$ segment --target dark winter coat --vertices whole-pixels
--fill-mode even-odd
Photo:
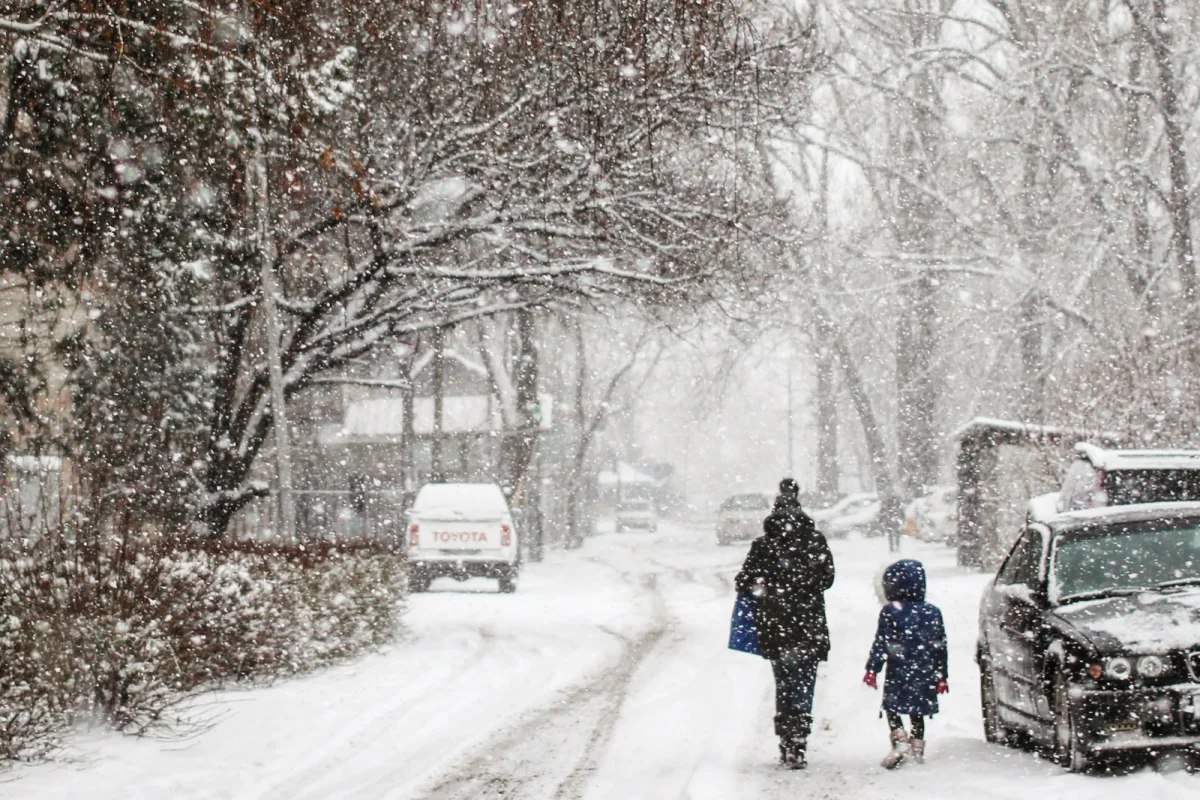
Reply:
[[[812,660],[827,660],[829,648],[829,634],[825,610],[824,593],[833,584],[835,573],[832,555],[825,539],[794,498],[784,495],[777,499],[773,512],[763,521],[764,535],[754,540],[742,569],[735,581],[737,591],[755,595],[758,599],[757,624],[760,650],[766,658],[776,661],[785,655]]]
[[[948,678],[947,640],[942,615],[937,607],[925,601],[926,578],[923,566],[916,560],[900,560],[885,570],[883,581],[885,596],[890,602],[880,610],[877,632],[867,665],[867,672],[880,673],[886,663],[887,670],[883,696],[883,709],[900,714],[928,716],[938,713],[937,685],[939,680]]]

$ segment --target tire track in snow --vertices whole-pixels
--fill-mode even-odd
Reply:
[[[425,694],[425,687],[433,688],[446,680],[445,674],[431,675],[410,687],[410,691],[388,702],[374,706],[370,712],[359,717],[351,724],[331,737],[329,741],[316,752],[311,754],[312,763],[298,774],[293,771],[269,776],[254,795],[269,800],[282,800],[298,797],[331,772],[335,766],[345,760],[347,751],[356,751],[362,742],[374,740],[394,727],[396,715],[412,703],[414,698]],[[497,644],[496,635],[486,626],[481,626],[472,631],[478,638],[478,645],[474,647],[469,656],[454,667],[452,675],[468,674],[484,661]]]
[[[576,800],[583,791],[613,733],[632,678],[640,665],[669,631],[665,602],[659,590],[657,572],[637,576],[651,597],[651,623],[647,630],[634,638],[623,636],[609,629],[603,629],[623,642],[622,654],[615,666],[556,700],[553,705],[538,712],[469,760],[463,767],[437,784],[424,796],[424,800],[482,800],[547,797],[556,800]]]

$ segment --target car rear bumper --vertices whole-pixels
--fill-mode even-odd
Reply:
[[[1087,747],[1097,753],[1150,749],[1200,748],[1200,684],[1187,683],[1158,687],[1141,688],[1119,691],[1107,690],[1077,689],[1072,692],[1072,706],[1077,725]]]
[[[409,564],[409,576],[430,579],[441,577],[451,577],[462,580],[472,577],[500,578],[516,575],[519,568],[515,561],[499,559],[486,560],[480,559],[458,559],[437,557],[439,558],[423,558],[411,560]]]
[[[751,540],[762,534],[762,520],[750,520],[742,521],[725,521],[718,524],[716,528],[717,541],[726,542]]]

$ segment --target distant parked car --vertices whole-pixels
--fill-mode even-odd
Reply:
[[[1004,744],[1022,737],[1052,748],[1058,761],[1072,771],[1083,770],[1100,757],[1130,751],[1200,750],[1200,503],[1163,503],[1101,508],[1065,513],[1028,523],[985,593],[981,604],[976,658],[980,668],[982,716],[987,740]]]
[[[653,532],[657,530],[658,524],[658,516],[654,504],[648,500],[624,500],[618,504],[615,514],[615,524],[617,531],[627,531],[633,529],[643,529]]]
[[[716,538],[719,545],[727,545],[733,542],[754,539],[763,532],[763,521],[770,513],[773,502],[773,494],[759,492],[734,494],[723,501],[720,506],[716,526]]]
[[[955,537],[957,521],[957,488],[953,486],[939,486],[909,503],[905,510],[904,530],[906,534],[914,536],[924,541],[939,542],[952,542]]]
[[[1081,442],[1075,446],[1076,458],[1065,474],[1057,500],[1057,511],[1068,511],[1102,506],[1179,501],[1200,501],[1200,450],[1132,450],[1108,449]]]
[[[409,588],[415,592],[426,591],[434,577],[451,577],[461,581],[471,577],[498,578],[500,592],[514,593],[520,565],[519,542],[507,502],[499,486],[492,484],[436,483],[425,485],[419,490],[408,517]]]
[[[880,501],[875,493],[854,493],[846,496],[829,508],[817,510],[810,514],[820,531],[830,538],[843,538],[852,531],[859,530],[873,534],[880,511]]]

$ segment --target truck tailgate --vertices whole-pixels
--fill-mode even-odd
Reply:
[[[499,549],[501,545],[501,522],[496,520],[488,521],[442,520],[422,520],[419,524],[419,540],[421,549],[481,551],[482,550]]]

